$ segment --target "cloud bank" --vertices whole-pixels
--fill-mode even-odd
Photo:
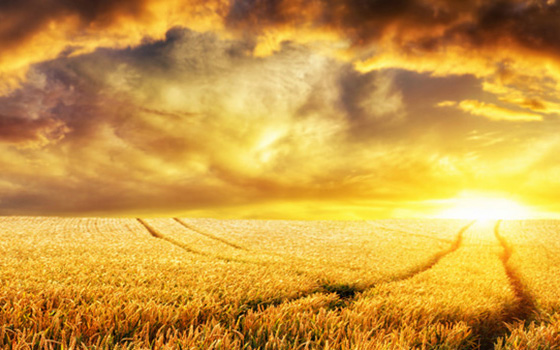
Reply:
[[[554,1],[481,1],[463,2],[436,0],[354,1],[243,0],[239,1],[47,1],[30,0],[0,3],[0,168],[0,214],[94,215],[185,214],[247,216],[294,216],[301,209],[310,217],[347,217],[345,211],[360,212],[359,217],[391,216],[394,210],[434,199],[451,197],[467,188],[515,193],[528,202],[554,208],[550,194],[560,189],[555,176],[559,165],[553,156],[560,144],[552,130],[557,126],[560,38],[559,7]]]

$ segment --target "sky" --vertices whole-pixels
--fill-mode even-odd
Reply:
[[[229,218],[346,219],[431,216],[463,197],[489,196],[514,200],[540,213],[560,214],[560,98],[560,5],[554,0],[472,0],[119,0],[9,0],[0,2],[0,215],[121,216],[196,216]]]

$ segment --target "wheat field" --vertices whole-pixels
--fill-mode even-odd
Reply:
[[[3,217],[0,221],[0,347],[5,349],[560,349],[560,247],[557,221],[501,221],[427,220],[329,221],[231,220],[177,218],[152,219]]]

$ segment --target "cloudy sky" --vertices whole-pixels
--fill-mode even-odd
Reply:
[[[554,0],[472,0],[170,0],[9,0],[0,2],[0,215],[169,215],[256,218],[372,218],[432,215],[450,200],[472,192],[510,198],[542,212],[560,212],[560,21],[560,5]]]

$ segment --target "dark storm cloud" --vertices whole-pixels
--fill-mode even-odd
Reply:
[[[346,37],[350,38],[355,45],[363,45],[378,39],[390,25],[394,25],[390,34],[403,44],[409,44],[407,37],[411,32],[434,28],[443,28],[443,30],[421,33],[415,42],[420,49],[433,50],[457,40],[473,46],[498,44],[499,40],[509,38],[528,48],[539,50],[559,47],[560,23],[557,18],[560,14],[560,6],[554,2],[538,1],[457,1],[433,0],[429,1],[409,0],[352,0],[312,1],[290,0],[233,0],[226,21],[232,28],[241,27],[248,31],[255,31],[286,25],[297,27],[308,25],[312,27],[341,32]]]
[[[340,33],[341,37],[350,39],[354,45],[364,45],[376,41],[385,34],[390,35],[406,49],[411,49],[414,43],[415,49],[434,50],[449,43],[461,43],[475,46],[499,44],[500,40],[509,38],[525,48],[536,50],[558,50],[560,45],[557,39],[560,32],[558,17],[560,13],[560,5],[550,1],[526,1],[512,0],[506,1],[394,0],[231,0],[228,10],[220,10],[225,4],[221,1],[190,1],[176,6],[178,10],[207,8],[218,16],[223,16],[224,23],[231,28],[240,28],[249,33],[257,34],[266,29],[287,26],[297,29],[310,28]],[[70,29],[75,37],[82,35],[81,31],[95,32],[123,20],[134,22],[166,20],[156,11],[151,11],[155,2],[148,0],[82,0],[78,1],[64,0],[8,0],[0,3],[0,44],[4,49],[17,44],[63,19],[74,18],[78,24]],[[189,18],[185,17],[183,25],[189,26]]]
[[[466,31],[473,43],[484,43],[493,41],[502,38],[506,38],[510,37],[523,46],[534,50],[545,51],[552,50],[557,51],[560,47],[560,42],[558,39],[560,36],[560,6],[555,3],[548,4],[544,1],[521,2],[501,1],[490,2],[478,9],[474,28]]]
[[[119,17],[138,17],[143,13],[144,0],[119,0],[115,1],[109,0],[5,0],[0,3],[0,44],[4,49],[25,40],[51,23],[70,16],[77,18],[80,26],[86,30],[89,26],[97,26],[102,27],[110,24]]]
[[[470,74],[491,80],[495,86],[509,86],[518,95],[534,88],[527,82],[538,77],[542,87],[551,79],[557,87],[560,77],[560,6],[556,1],[529,1],[517,0],[495,1],[407,0],[390,1],[374,0],[343,0],[321,1],[281,0],[234,0],[231,5],[226,21],[228,28],[256,38],[258,44],[255,52],[262,56],[278,49],[278,42],[293,41],[305,43],[324,39],[325,32],[348,44],[344,57],[354,62],[360,71],[369,71],[390,68],[398,68],[418,72],[426,72],[441,76]],[[550,97],[535,93],[525,99],[501,91],[500,99],[528,109],[539,110],[545,113],[557,113],[556,105]]]
[[[225,37],[237,34],[255,41],[255,54],[266,55],[280,48],[281,42],[309,42],[326,39],[348,43],[343,56],[350,61],[371,59],[376,61],[364,63],[364,69],[401,68],[417,71],[437,71],[441,74],[475,74],[479,76],[499,75],[499,64],[518,61],[533,67],[552,57],[557,63],[560,52],[560,20],[560,5],[555,1],[503,0],[499,1],[413,0],[221,0],[203,1],[199,0],[159,2],[154,0],[91,1],[49,0],[24,0],[20,1],[3,1],[0,7],[0,74],[19,72],[31,63],[79,52],[90,52],[99,47],[124,47],[141,43],[143,37],[161,38],[171,26],[181,26],[211,30]],[[560,66],[553,62],[556,71],[549,73],[554,77],[560,76]],[[511,64],[515,73],[524,68],[518,64]],[[13,87],[13,80],[5,84]]]
[[[381,0],[364,1],[360,0],[307,1],[295,0],[233,0],[226,22],[233,27],[241,27],[249,30],[254,29],[258,30],[281,25],[291,25],[295,26],[308,25],[315,27],[342,31],[357,43],[363,44],[377,38],[384,30],[386,26],[396,20],[404,20],[427,23],[448,22],[453,16],[449,13],[440,12],[436,14],[432,6],[413,0],[396,0],[391,1]]]

